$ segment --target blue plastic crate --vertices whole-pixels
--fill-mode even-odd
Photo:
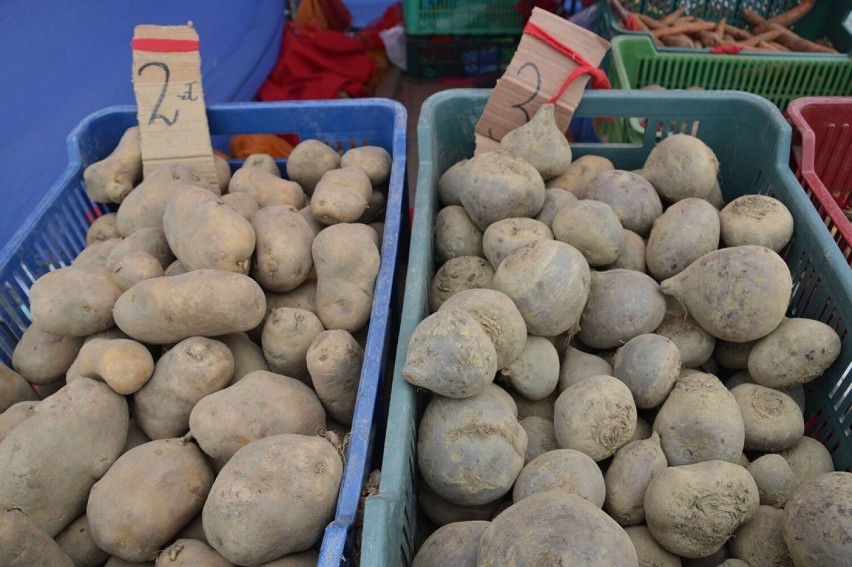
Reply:
[[[320,565],[327,567],[351,564],[356,519],[362,486],[367,474],[380,463],[385,420],[384,387],[386,370],[391,364],[391,339],[396,340],[399,314],[398,288],[401,278],[400,268],[408,249],[409,226],[407,221],[408,193],[406,186],[406,111],[398,102],[381,99],[358,99],[346,101],[307,101],[272,103],[237,103],[208,106],[208,118],[211,135],[225,135],[243,133],[296,133],[302,139],[318,139],[339,150],[369,144],[383,147],[392,154],[392,166],[385,214],[380,266],[374,297],[357,400],[335,518],[326,528],[320,551]],[[9,366],[15,346],[30,322],[28,292],[33,281],[49,271],[68,265],[85,246],[86,230],[95,218],[108,211],[107,205],[94,203],[87,197],[82,176],[86,166],[107,156],[127,128],[136,124],[136,108],[131,106],[109,107],[86,117],[67,138],[69,166],[6,246],[0,252],[0,359]],[[278,165],[284,172],[286,162],[281,160]]]

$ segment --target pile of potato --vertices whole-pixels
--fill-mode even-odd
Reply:
[[[85,185],[92,200],[118,204],[117,211],[97,218],[86,235],[88,244],[70,266],[51,271],[33,283],[29,296],[32,321],[0,376],[0,565],[9,566],[228,565],[315,565],[323,531],[334,516],[342,476],[346,434],[352,422],[380,258],[381,219],[392,157],[379,146],[362,146],[339,153],[317,140],[305,140],[295,147],[287,163],[287,180],[269,155],[252,155],[232,175],[227,161],[217,156],[219,187],[210,188],[186,166],[164,166],[143,177],[138,128],[130,128],[112,154],[84,170]]]
[[[671,135],[655,145],[640,171],[617,170],[607,159],[589,155],[573,161],[570,147],[555,122],[552,105],[543,105],[532,120],[504,137],[498,149],[457,162],[440,176],[437,188],[442,207],[436,215],[434,247],[437,269],[431,284],[431,314],[414,329],[402,374],[412,384],[429,392],[417,436],[418,493],[422,511],[435,528],[413,559],[416,567],[452,565],[509,566],[848,565],[852,554],[852,473],[833,471],[832,457],[821,443],[804,435],[804,384],[816,379],[840,357],[841,341],[834,329],[816,320],[785,317],[792,292],[791,272],[779,254],[793,234],[793,217],[781,202],[766,195],[746,195],[724,204],[718,181],[719,165],[713,151],[695,136]]]

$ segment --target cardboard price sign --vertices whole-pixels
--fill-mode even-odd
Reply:
[[[191,168],[212,187],[218,187],[217,177],[202,88],[198,34],[191,25],[173,26],[140,25],[135,27],[132,44],[133,56],[133,81],[136,98],[144,176],[157,167],[169,164],[182,164]]]
[[[572,116],[582,96],[586,84],[591,78],[596,86],[608,86],[605,75],[598,67],[610,46],[609,42],[595,34],[545,10],[535,8],[520,40],[518,48],[509,65],[492,92],[476,127],[476,152],[496,149],[505,134],[529,121],[542,104],[554,101],[557,125],[564,131],[568,130]]]

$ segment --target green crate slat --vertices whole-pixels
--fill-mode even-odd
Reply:
[[[792,241],[783,254],[793,276],[794,290],[788,314],[822,320],[836,329],[842,340],[841,357],[823,376],[806,387],[806,433],[822,441],[832,453],[838,470],[852,470],[852,328],[852,271],[788,166],[792,130],[776,107],[760,97],[740,92],[688,92],[588,91],[575,112],[580,117],[643,116],[649,124],[666,124],[666,134],[686,129],[692,131],[713,149],[720,161],[723,196],[728,200],[747,193],[765,193],[782,201],[793,214],[795,225]],[[403,310],[396,355],[379,494],[367,498],[361,545],[361,565],[371,567],[408,565],[424,535],[418,522],[415,465],[416,428],[424,399],[401,375],[409,339],[416,325],[428,314],[428,288],[435,271],[433,252],[434,218],[439,207],[436,186],[440,174],[457,161],[473,154],[474,128],[491,91],[481,89],[453,89],[433,95],[423,104],[418,125],[419,168]],[[638,144],[572,144],[574,157],[590,154],[605,156],[621,169],[639,169],[658,138],[649,131]]]

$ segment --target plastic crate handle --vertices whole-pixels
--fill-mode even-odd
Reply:
[[[565,80],[559,89],[548,102],[553,103],[557,102],[572,83],[582,75],[587,74],[591,75],[591,83],[594,88],[605,89],[610,89],[611,85],[605,71],[593,65],[581,55],[535,24],[530,21],[524,27],[524,33],[537,38],[555,50],[572,60],[578,66]]]

